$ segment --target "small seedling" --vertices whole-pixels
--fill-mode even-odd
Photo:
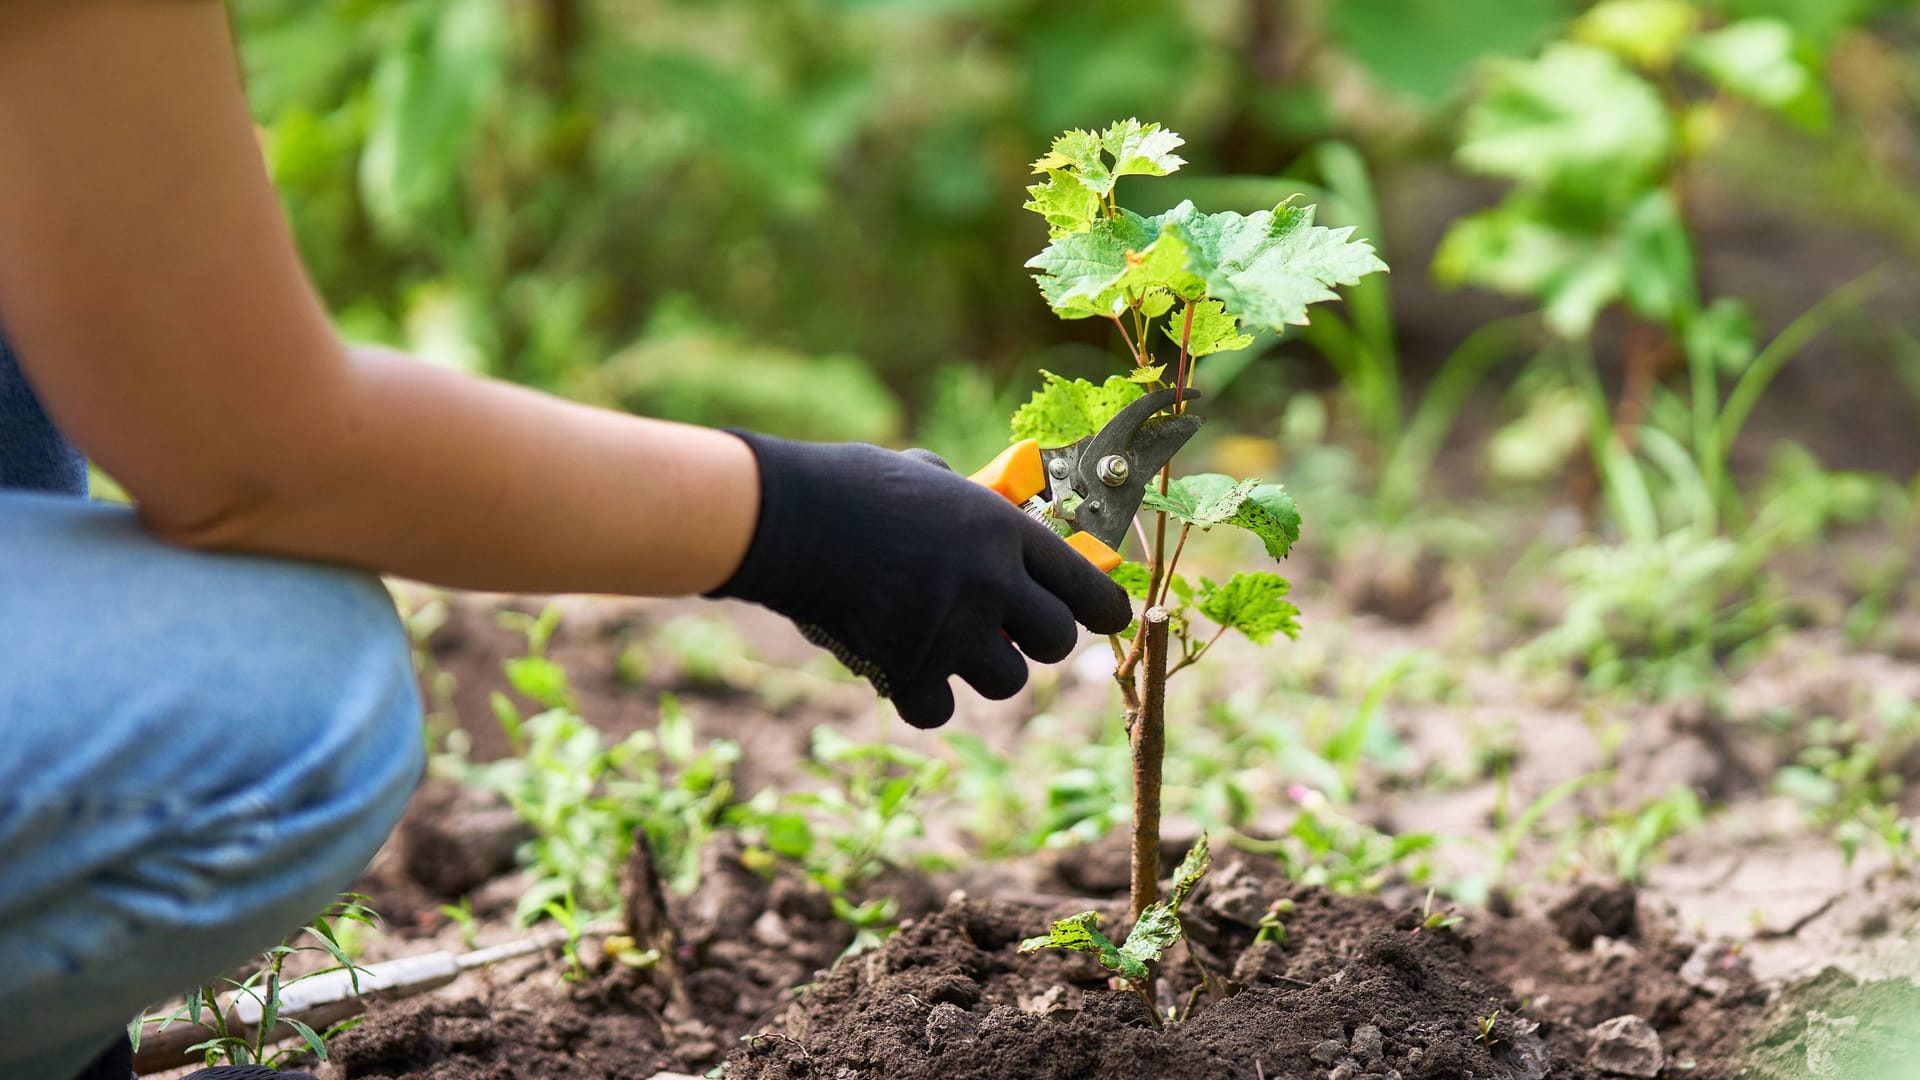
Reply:
[[[1098,912],[1088,911],[1055,922],[1047,935],[1026,939],[1018,948],[1024,953],[1052,947],[1092,953],[1106,969],[1113,971],[1123,987],[1142,997],[1157,1025],[1162,1020],[1151,990],[1152,970],[1148,965],[1160,960],[1165,950],[1181,938],[1183,930],[1178,914],[1181,905],[1211,865],[1207,840],[1203,833],[1183,859],[1174,876],[1168,899],[1151,903],[1135,922],[1126,939],[1117,946],[1097,929]]]
[[[834,916],[854,928],[854,938],[836,960],[843,960],[878,947],[898,928],[898,902],[892,897],[878,898],[856,905],[837,895],[831,898]]]
[[[562,948],[568,964],[568,970],[564,977],[569,981],[578,981],[586,978],[587,972],[580,954],[581,931],[583,923],[571,889],[567,889],[559,899],[549,901],[542,907],[542,912],[561,926],[566,935]]]
[[[1287,898],[1281,898],[1274,901],[1260,919],[1255,939],[1255,944],[1266,942],[1284,946],[1287,939],[1287,928],[1283,920],[1287,916],[1292,914],[1295,909],[1294,901]]]
[[[1421,930],[1430,931],[1437,931],[1451,928],[1462,923],[1463,919],[1451,907],[1441,910],[1434,910],[1435,889],[1429,888],[1426,894],[1422,909]]]
[[[243,980],[228,978],[189,991],[183,1005],[164,1016],[139,1016],[127,1029],[136,1053],[147,1024],[157,1023],[159,1032],[180,1021],[194,1024],[209,1032],[211,1037],[187,1049],[201,1055],[206,1066],[219,1064],[279,1066],[304,1050],[325,1062],[330,1040],[360,1023],[365,1017],[355,1016],[318,1031],[302,1021],[281,1014],[284,991],[305,978],[346,970],[355,993],[359,993],[358,976],[362,969],[353,962],[340,932],[346,925],[377,926],[378,915],[366,904],[367,896],[351,893],[342,895],[307,926],[263,953],[261,967]],[[293,980],[284,979],[286,961],[295,954],[324,952],[334,964]],[[233,1005],[248,998],[259,1008],[259,1020],[250,1031],[236,1026]],[[298,1047],[275,1050],[274,1045],[284,1036],[283,1025],[302,1040]],[[226,1004],[221,1003],[222,983],[226,988]]]
[[[443,904],[439,911],[457,925],[463,946],[469,950],[476,948],[478,920],[472,909],[471,896],[462,898],[458,904]]]
[[[1478,1032],[1475,1040],[1491,1047],[1501,1041],[1494,1033],[1500,1014],[1500,1010],[1496,1009],[1491,1014],[1476,1018],[1475,1022]]]
[[[685,894],[698,882],[700,849],[718,827],[733,796],[732,770],[741,753],[738,744],[719,740],[700,744],[690,715],[673,695],[660,695],[658,725],[613,742],[573,708],[574,695],[565,671],[545,658],[545,648],[558,622],[554,608],[535,618],[522,615],[512,622],[527,632],[528,654],[505,665],[517,691],[548,706],[544,711],[528,718],[504,695],[494,695],[495,714],[516,753],[499,761],[476,765],[459,758],[438,762],[458,780],[500,794],[534,833],[520,857],[533,876],[515,911],[520,922],[531,922],[550,914],[549,905],[570,896],[584,923],[611,917],[618,910],[620,870],[633,846],[634,831],[643,829],[671,888]]]

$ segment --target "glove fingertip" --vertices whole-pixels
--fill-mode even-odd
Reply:
[[[955,705],[953,694],[945,679],[937,679],[899,689],[892,696],[892,700],[902,719],[911,726],[923,730],[941,727],[951,718]]]
[[[1104,634],[1120,633],[1135,620],[1131,598],[1123,588],[1109,579],[1108,584],[1111,588],[1111,596],[1101,602],[1096,619],[1089,620],[1086,625],[1094,632]]]

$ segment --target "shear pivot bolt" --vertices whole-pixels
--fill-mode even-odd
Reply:
[[[1129,466],[1126,458],[1120,455],[1108,455],[1097,462],[1096,475],[1101,482],[1110,487],[1118,487],[1126,483],[1129,475]]]
[[[1055,458],[1048,464],[1048,473],[1055,479],[1066,479],[1069,473],[1069,465],[1065,458]]]

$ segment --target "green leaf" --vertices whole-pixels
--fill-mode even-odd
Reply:
[[[1434,274],[1444,284],[1471,283],[1540,302],[1549,326],[1565,338],[1580,338],[1589,334],[1600,311],[1623,297],[1646,317],[1665,322],[1677,311],[1694,307],[1695,277],[1691,246],[1668,193],[1655,187],[1640,194],[1620,211],[1617,222],[1564,221],[1553,200],[1537,193],[1520,193],[1493,209],[1458,220],[1443,239],[1434,261]]]
[[[1034,278],[1051,309],[1062,318],[1110,317],[1125,307],[1126,299],[1118,290],[1119,280],[1131,270],[1129,256],[1151,247],[1159,238],[1158,226],[1125,209],[1113,218],[1096,220],[1088,231],[1055,237],[1045,250],[1027,261],[1026,267],[1040,271]],[[1163,261],[1168,252],[1161,252],[1159,258]]]
[[[540,656],[527,656],[507,661],[504,666],[509,682],[515,690],[549,708],[565,708],[570,696],[569,679],[564,669],[557,663]]]
[[[1647,69],[1663,70],[1670,67],[1700,22],[1700,11],[1690,0],[1604,0],[1577,19],[1569,35],[1576,40],[1610,50]]]
[[[1043,370],[1044,386],[1014,413],[1011,425],[1014,439],[1034,438],[1044,447],[1063,447],[1095,433],[1130,403],[1143,395],[1143,387],[1121,376],[1111,376],[1099,386],[1083,379],[1070,380]]]
[[[456,203],[448,193],[458,189],[485,112],[504,89],[512,36],[508,15],[498,5],[484,0],[459,0],[422,9],[422,15],[407,31],[407,41],[381,51],[368,90],[369,130],[359,164],[359,183],[362,197],[377,228],[394,236],[410,236],[426,227],[423,220]]]
[[[1063,318],[1111,317],[1135,302],[1150,301],[1156,305],[1148,314],[1158,314],[1172,300],[1160,291],[1189,300],[1211,297],[1221,302],[1221,314],[1229,312],[1248,323],[1277,329],[1307,323],[1307,306],[1337,297],[1331,286],[1349,284],[1386,268],[1367,242],[1352,240],[1352,228],[1330,229],[1313,225],[1314,208],[1287,205],[1245,216],[1231,211],[1203,216],[1185,200],[1163,215],[1147,218],[1123,209],[1113,218],[1096,220],[1088,231],[1058,237],[1025,265],[1039,271],[1035,279],[1051,308]]]
[[[1112,176],[1139,175],[1164,176],[1178,170],[1186,161],[1172,152],[1185,143],[1182,137],[1156,123],[1143,124],[1135,118],[1130,118],[1110,126],[1103,135],[1102,144],[1114,160]]]
[[[1146,965],[1161,958],[1165,950],[1181,937],[1182,927],[1176,912],[1165,903],[1154,903],[1146,907],[1118,951],[1122,961],[1136,967],[1142,972],[1141,979],[1146,977]]]
[[[1183,858],[1173,876],[1167,905],[1176,912],[1210,867],[1210,847],[1207,835],[1203,832]]]
[[[1388,269],[1367,242],[1353,239],[1353,227],[1333,229],[1313,225],[1314,208],[1284,204],[1246,216],[1230,211],[1201,216],[1185,201],[1162,217],[1162,227],[1179,231],[1190,250],[1189,271],[1203,280],[1206,295],[1222,302],[1224,309],[1248,323],[1276,330],[1308,323],[1306,310],[1311,304],[1338,298],[1332,286],[1353,284],[1367,275]],[[1173,290],[1192,299],[1192,292]]]
[[[1239,317],[1226,312],[1224,304],[1218,300],[1204,300],[1196,304],[1190,332],[1187,336],[1189,356],[1196,359],[1213,353],[1243,349],[1252,344],[1254,338],[1250,335],[1239,333]],[[1166,336],[1176,344],[1180,342],[1184,327],[1184,317],[1177,317],[1162,326]]]
[[[1564,4],[1557,0],[1341,0],[1325,7],[1327,25],[1337,43],[1383,85],[1437,105],[1448,98],[1471,67],[1488,56],[1526,54],[1550,37],[1564,19]]]
[[[1717,370],[1729,375],[1738,375],[1750,365],[1756,354],[1757,323],[1751,309],[1739,299],[1723,297],[1714,301],[1706,310],[1696,315],[1686,326],[1683,337],[1687,352],[1707,360]]]
[[[1145,602],[1151,579],[1151,569],[1143,563],[1135,562],[1123,562],[1108,573],[1111,579],[1122,586],[1131,598]]]
[[[1031,952],[1046,948],[1060,948],[1094,954],[1103,966],[1135,982],[1145,981],[1149,973],[1143,962],[1124,953],[1096,928],[1099,918],[1098,912],[1088,911],[1054,922],[1048,935],[1026,939],[1019,947],[1019,952]]]
[[[1045,217],[1053,238],[1088,231],[1100,212],[1100,200],[1097,194],[1079,182],[1067,170],[1053,170],[1046,181],[1028,188],[1030,200],[1022,207]]]
[[[1203,577],[1198,594],[1198,607],[1201,613],[1221,626],[1237,630],[1257,645],[1266,645],[1276,632],[1296,640],[1299,633],[1299,608],[1284,599],[1290,591],[1290,583],[1279,575],[1268,572],[1237,573],[1221,586]]]
[[[1182,522],[1205,531],[1224,523],[1249,531],[1260,537],[1269,555],[1282,559],[1298,539],[1301,518],[1292,499],[1280,485],[1266,485],[1255,479],[1236,481],[1222,474],[1199,474],[1173,479],[1165,496],[1150,488],[1143,499],[1144,508],[1166,512]]]
[[[1183,138],[1155,123],[1143,124],[1135,118],[1113,124],[1100,134],[1074,128],[1055,139],[1050,152],[1033,164],[1034,173],[1047,173],[1060,180],[1070,176],[1098,200],[1110,194],[1119,177],[1127,175],[1163,176],[1177,170],[1186,162],[1171,152],[1183,144]]]
[[[1184,929],[1178,917],[1179,908],[1211,865],[1207,838],[1204,833],[1189,850],[1174,874],[1167,899],[1147,906],[1118,951],[1122,959],[1131,961],[1144,972],[1147,963],[1159,960],[1167,948],[1180,938]]]
[[[1062,172],[1072,177],[1098,196],[1104,197],[1112,191],[1113,177],[1103,158],[1104,147],[1099,136],[1090,131],[1072,129],[1055,139],[1048,154],[1034,162],[1032,169],[1034,174]]]
[[[1687,55],[1692,64],[1726,91],[1778,112],[1804,127],[1817,130],[1826,127],[1831,112],[1814,66],[1799,47],[1793,29],[1780,19],[1751,17],[1695,39]]]
[[[1673,149],[1672,124],[1656,89],[1611,53],[1592,46],[1562,42],[1548,47],[1536,60],[1496,64],[1490,85],[1469,113],[1457,157],[1468,169],[1510,179],[1532,187],[1561,187],[1611,199],[1639,189],[1658,173]]]
[[[1137,367],[1125,377],[1130,381],[1144,385],[1160,384],[1164,377],[1166,364]]]
[[[280,1021],[292,1027],[309,1049],[321,1061],[328,1061],[326,1043],[309,1025],[290,1017],[279,1017]]]
[[[1176,478],[1171,481],[1165,495],[1149,487],[1142,504],[1148,509],[1166,512],[1186,524],[1206,530],[1231,518],[1259,484],[1259,479],[1237,481],[1223,474],[1203,473]]]

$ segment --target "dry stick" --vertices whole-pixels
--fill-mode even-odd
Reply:
[[[1169,611],[1159,606],[1149,608],[1143,616],[1140,633],[1145,641],[1145,694],[1130,735],[1134,781],[1131,874],[1131,915],[1137,922],[1145,908],[1157,899],[1159,870],[1161,782],[1165,740],[1164,717]]]

